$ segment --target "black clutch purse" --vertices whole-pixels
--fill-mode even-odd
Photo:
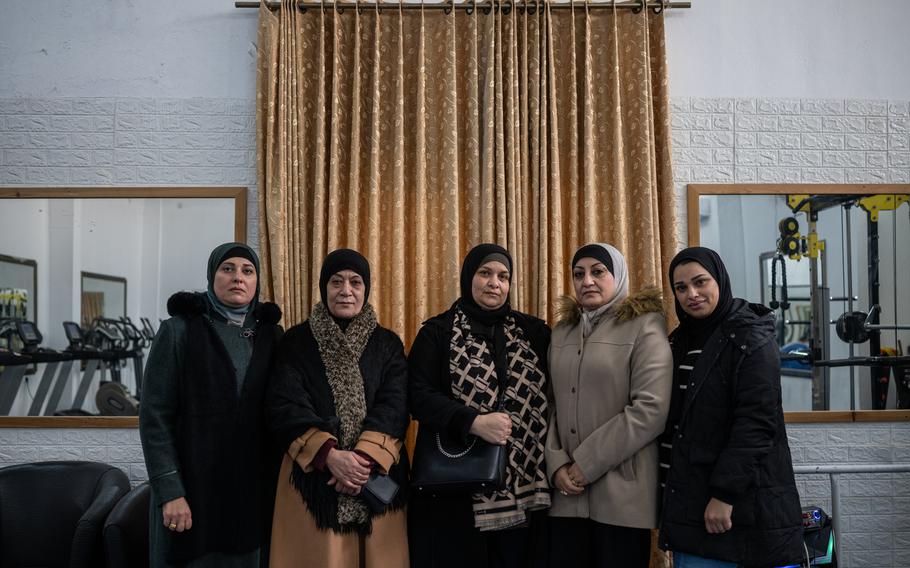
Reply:
[[[475,436],[466,447],[462,442],[455,441],[447,436],[424,427],[419,427],[414,453],[411,486],[420,493],[492,493],[505,487],[507,454],[505,446],[493,445]]]
[[[370,476],[366,484],[362,485],[360,496],[365,503],[374,513],[378,514],[383,513],[392,502],[400,489],[398,483],[386,475],[373,471]]]

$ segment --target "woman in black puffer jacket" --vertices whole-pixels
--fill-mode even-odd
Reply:
[[[674,567],[770,567],[798,563],[803,556],[800,502],[794,479],[781,402],[779,350],[774,337],[774,316],[768,308],[733,298],[727,272],[717,252],[698,246],[681,251],[672,261],[669,269],[680,325],[670,336],[674,360],[674,387],[667,427],[661,441],[662,465],[664,496],[660,539],[661,547],[674,552]]]

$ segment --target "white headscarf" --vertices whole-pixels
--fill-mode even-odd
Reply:
[[[601,306],[592,310],[582,309],[583,336],[587,338],[602,316],[628,296],[628,272],[626,262],[623,255],[613,246],[605,243],[590,243],[605,249],[609,255],[613,266],[612,273],[615,281],[613,295]]]

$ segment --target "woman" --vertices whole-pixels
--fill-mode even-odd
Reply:
[[[672,364],[660,294],[652,288],[630,296],[628,292],[628,274],[624,256],[610,244],[587,244],[576,251],[571,266],[575,298],[561,297],[559,317],[550,348],[550,370],[556,402],[547,439],[547,468],[557,490],[551,510],[551,565],[645,568],[649,565],[651,529],[657,527],[657,437],[663,429],[670,401]]]
[[[423,323],[409,354],[409,391],[411,414],[423,428],[446,433],[467,444],[476,436],[492,444],[507,445],[506,489],[490,494],[467,494],[443,496],[413,496],[409,511],[409,531],[412,561],[414,567],[526,567],[545,560],[545,511],[551,502],[544,466],[544,445],[547,424],[546,363],[549,329],[543,321],[510,309],[509,292],[514,274],[511,256],[502,246],[483,243],[472,249],[464,260],[460,278],[461,297],[447,311]]]
[[[662,441],[662,461],[670,465],[665,486],[660,538],[662,548],[673,551],[675,568],[699,567],[732,568],[737,566],[764,567],[798,564],[803,554],[800,503],[796,489],[782,411],[779,352],[774,334],[774,315],[768,308],[733,298],[728,273],[718,254],[708,248],[694,247],[683,250],[672,260],[669,271],[680,325],[670,336],[674,362],[674,389],[670,415]]]
[[[402,442],[408,423],[406,386],[407,370],[402,343],[395,333],[378,325],[373,307],[367,302],[370,290],[370,268],[367,260],[355,250],[342,249],[331,252],[323,262],[319,282],[321,301],[314,306],[308,321],[289,330],[281,343],[268,402],[271,427],[279,445],[286,450],[278,480],[272,536],[271,567],[319,566],[325,568],[356,568],[360,566],[405,567],[409,564],[404,506],[408,465]],[[360,494],[372,473],[389,476],[400,485],[397,496],[385,510],[377,513],[369,508]]]
[[[226,567],[256,567],[267,549],[272,490],[278,457],[269,449],[262,413],[266,383],[274,350],[281,332],[278,322],[282,312],[272,303],[257,303],[259,260],[255,252],[241,243],[226,243],[213,250],[208,262],[206,294],[177,293],[167,302],[171,318],[162,323],[150,349],[143,386],[139,425],[143,450],[152,490],[150,536],[151,566]]]

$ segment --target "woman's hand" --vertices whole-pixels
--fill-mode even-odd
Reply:
[[[577,485],[570,480],[569,471],[570,467],[575,464],[567,464],[560,467],[553,476],[554,483],[556,487],[563,495],[567,496],[571,495],[573,496],[581,494],[585,489],[581,486]]]
[[[589,482],[581,470],[577,463],[572,463],[568,468],[567,472],[570,482],[577,487],[582,488],[590,483]]]
[[[496,412],[492,413],[479,415],[474,419],[469,431],[471,434],[479,437],[491,444],[498,445],[505,445],[507,442],[512,430],[512,423],[509,415],[501,412]]]
[[[371,463],[365,458],[352,451],[337,450],[333,448],[329,452],[326,458],[326,466],[332,475],[327,484],[332,485],[338,492],[350,495],[357,495],[368,479],[371,471]]]
[[[178,532],[182,532],[188,530],[192,527],[192,516],[190,508],[187,501],[183,496],[179,498],[169,501],[164,504],[162,509],[164,526],[170,530]]]
[[[704,516],[706,531],[711,534],[720,534],[732,529],[732,514],[733,506],[715,498],[711,498],[705,510]]]

